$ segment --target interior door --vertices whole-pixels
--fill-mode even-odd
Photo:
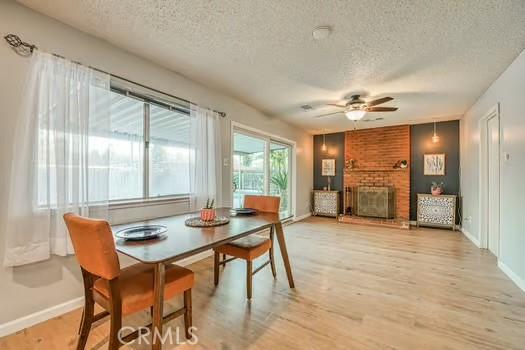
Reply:
[[[499,158],[499,120],[497,117],[493,117],[487,121],[487,135],[488,183],[488,248],[494,255],[499,256],[499,193],[500,189],[499,182],[499,171],[500,167]]]

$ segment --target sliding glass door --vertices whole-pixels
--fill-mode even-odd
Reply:
[[[291,171],[291,156],[292,146],[274,142],[270,142],[269,163],[269,194],[273,196],[281,196],[281,211],[290,211],[291,207],[291,183],[290,179]]]
[[[233,207],[237,208],[241,207],[244,199],[244,195],[248,194],[261,195],[265,193],[265,176],[266,140],[236,132],[234,133],[233,172]]]
[[[233,155],[232,170],[233,208],[243,207],[244,196],[247,194],[281,196],[281,211],[292,211],[292,183],[291,179],[292,171],[292,145],[278,141],[266,136],[238,129],[234,129],[233,136]]]

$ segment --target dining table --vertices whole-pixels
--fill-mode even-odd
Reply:
[[[165,278],[165,268],[167,264],[176,262],[241,238],[273,227],[275,233],[286,272],[289,288],[295,288],[289,256],[287,250],[283,229],[283,222],[293,217],[289,212],[276,213],[258,212],[254,215],[234,215],[230,208],[217,208],[217,216],[228,217],[230,221],[224,225],[209,227],[190,227],[185,224],[186,220],[193,217],[199,216],[200,211],[142,221],[112,226],[117,251],[142,263],[154,265],[154,298],[152,328],[152,334],[162,335],[162,326]],[[138,225],[165,225],[168,231],[158,239],[142,241],[130,241],[119,238],[114,235],[121,230]],[[160,350],[162,346],[161,342],[153,336],[152,350]]]

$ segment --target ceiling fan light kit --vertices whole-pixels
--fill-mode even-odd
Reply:
[[[385,103],[393,100],[393,97],[385,97],[377,99],[367,102],[361,99],[360,100],[360,95],[352,95],[348,101],[344,104],[331,103],[326,105],[333,107],[341,108],[341,111],[316,116],[316,118],[326,117],[342,113],[350,120],[356,122],[360,120],[364,117],[366,113],[371,112],[392,112],[397,110],[399,108],[393,107],[376,107],[377,105]],[[381,120],[384,118],[377,118],[374,120]]]
[[[349,120],[356,121],[361,120],[364,116],[366,113],[366,111],[362,110],[351,110],[344,113]]]

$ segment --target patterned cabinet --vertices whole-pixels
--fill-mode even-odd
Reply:
[[[455,230],[455,223],[457,195],[442,195],[436,196],[429,194],[417,194],[417,226],[426,226],[447,227]]]
[[[313,211],[313,215],[318,215],[336,217],[337,219],[339,212],[339,191],[314,190],[313,193],[313,205],[314,209]]]

